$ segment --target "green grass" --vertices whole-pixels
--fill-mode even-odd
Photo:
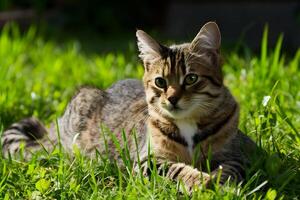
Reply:
[[[294,55],[287,57],[281,50],[283,36],[279,37],[278,42],[274,49],[267,49],[267,27],[262,38],[261,56],[250,55],[240,56],[234,52],[225,52],[225,64],[223,69],[225,76],[225,82],[241,105],[240,128],[268,153],[262,156],[263,159],[254,159],[252,168],[248,170],[247,181],[241,186],[230,185],[212,190],[200,190],[194,193],[192,199],[289,199],[299,196],[300,192],[300,56],[300,50]],[[117,80],[130,77],[139,78],[143,75],[143,68],[137,58],[137,52],[131,48],[126,53],[86,54],[82,51],[78,42],[71,42],[59,44],[54,41],[46,41],[37,35],[34,28],[21,35],[17,28],[7,26],[0,34],[0,133],[11,123],[22,118],[33,115],[48,123],[61,115],[67,103],[78,87],[82,85],[90,85],[105,88]],[[189,197],[177,192],[178,185],[154,174],[150,180],[133,175],[130,171],[130,165],[125,158],[127,170],[121,170],[117,164],[110,162],[102,155],[92,160],[81,155],[79,150],[75,148],[75,157],[71,158],[59,149],[49,155],[44,154],[45,159],[39,159],[42,155],[38,154],[30,162],[16,161],[0,157],[0,199],[137,199],[184,199]]]

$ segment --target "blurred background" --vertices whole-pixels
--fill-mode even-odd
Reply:
[[[120,50],[127,47],[129,41],[135,41],[135,30],[138,28],[146,30],[163,41],[167,40],[176,41],[186,41],[192,39],[197,32],[205,22],[212,20],[219,24],[223,38],[223,44],[225,47],[239,49],[246,47],[254,51],[259,50],[264,26],[268,25],[269,29],[269,43],[271,46],[275,44],[279,34],[284,33],[283,49],[288,52],[294,53],[300,45],[300,5],[299,1],[295,1],[247,0],[233,0],[229,1],[215,0],[188,0],[184,1],[174,0],[167,0],[163,1],[157,0],[134,0],[130,1],[116,0],[105,1],[99,0],[0,0],[0,29],[8,22],[15,21],[24,31],[34,23],[38,28],[38,31],[46,37],[50,37],[59,40],[75,39],[80,41],[87,50],[105,51]]]

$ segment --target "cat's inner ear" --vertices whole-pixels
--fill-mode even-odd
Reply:
[[[144,61],[149,61],[153,60],[157,58],[163,57],[165,52],[167,48],[156,41],[150,36],[145,32],[141,30],[137,30],[136,35],[138,48],[140,52],[139,57]]]
[[[218,52],[219,48],[220,50],[221,40],[221,36],[220,31],[217,24],[214,22],[209,22],[204,25],[196,36],[190,44],[190,49],[193,53],[200,54],[211,51],[214,52]]]

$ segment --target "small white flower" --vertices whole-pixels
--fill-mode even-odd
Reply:
[[[37,98],[37,96],[35,92],[31,92],[31,97],[33,100]]]
[[[262,103],[264,107],[266,107],[268,103],[271,98],[271,96],[264,96]]]

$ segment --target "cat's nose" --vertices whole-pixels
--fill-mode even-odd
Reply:
[[[177,96],[171,96],[169,97],[168,98],[169,102],[174,106],[176,105],[179,99]]]

